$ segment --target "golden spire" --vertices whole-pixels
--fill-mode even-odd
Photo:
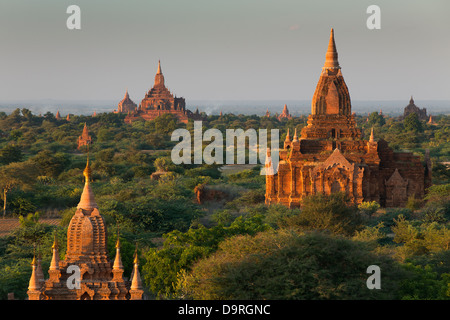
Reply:
[[[161,74],[162,73],[161,69],[160,60],[158,60],[158,67],[157,74]]]
[[[90,167],[89,160],[89,154],[87,158],[87,163],[85,168],[83,172],[83,174],[85,178],[85,183],[87,183],[87,185],[90,181],[90,179],[92,171]]]
[[[130,289],[133,290],[139,290],[143,288],[142,283],[139,271],[138,264],[139,266],[138,262],[137,243],[135,252],[133,273],[132,276],[131,285]]]
[[[58,244],[56,236],[56,231],[54,234],[54,241],[52,247],[52,258],[49,270],[59,270],[59,259]]]
[[[38,290],[40,289],[40,285],[38,277],[36,274],[37,270],[36,271],[37,265],[36,261],[36,257],[34,254],[32,262],[32,274],[30,278],[28,289],[28,290],[33,291]]]
[[[95,201],[93,192],[90,185],[90,180],[92,171],[89,164],[89,154],[88,154],[86,167],[83,172],[83,174],[85,178],[85,184],[82,195],[81,196],[80,201],[77,207],[79,209],[83,209],[88,210],[93,209],[98,207]]]
[[[323,69],[340,69],[339,63],[338,60],[338,54],[336,48],[334,37],[334,32],[333,28],[331,28],[328,48],[326,54],[326,58],[325,63]]]
[[[113,266],[114,271],[115,270],[119,269],[123,270],[124,268],[121,259],[120,248],[120,244],[119,233],[117,234],[116,249],[116,254]]]

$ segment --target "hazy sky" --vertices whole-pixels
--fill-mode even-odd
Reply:
[[[233,100],[250,99],[311,99],[323,65],[331,26],[334,30],[340,63],[352,100],[408,100],[412,93],[417,100],[430,99],[450,100],[450,0],[357,0],[353,1],[321,0],[308,1],[282,0],[222,0],[166,0],[162,1],[142,0],[88,0],[84,1],[48,0],[0,0],[0,100],[21,100],[40,99],[121,100],[127,87],[133,100],[138,104],[153,84],[159,58],[168,88],[175,94],[190,99]],[[375,4],[381,7],[381,30],[369,30],[366,26],[367,6]],[[81,7],[81,30],[67,30],[67,7],[73,3]]]

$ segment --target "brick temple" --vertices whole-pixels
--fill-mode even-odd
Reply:
[[[286,104],[285,104],[283,108],[283,109],[282,113],[278,116],[278,120],[281,121],[284,119],[287,119],[288,120],[292,118],[291,114],[290,114]]]
[[[137,108],[136,105],[130,98],[127,91],[123,100],[119,104],[116,113],[126,113],[125,122],[130,123],[138,119],[153,120],[157,117],[169,113],[174,115],[180,122],[187,123],[189,119],[197,120],[201,120],[204,118],[199,114],[198,110],[194,113],[187,109],[186,110],[185,98],[174,96],[165,85],[165,80],[161,68],[160,60],[159,63],[153,86],[147,93]]]
[[[79,150],[84,146],[90,146],[88,145],[92,144],[92,139],[88,131],[87,124],[85,123],[81,136],[79,136],[78,141],[77,149],[79,149]]]
[[[352,112],[350,96],[339,65],[333,30],[332,28],[324,65],[312,100],[311,113],[308,118],[307,126],[302,129],[300,138],[295,130],[293,137],[288,133],[279,154],[280,159],[277,174],[266,175],[266,204],[280,203],[290,207],[299,207],[303,197],[318,193],[329,194],[343,191],[353,203],[358,204],[364,201],[376,201],[385,207],[404,207],[409,197],[422,198],[427,187],[431,185],[431,164],[428,158],[424,165],[419,157],[407,152],[395,152],[389,147],[387,142],[381,139],[377,141],[372,130],[369,140],[363,140],[360,128],[356,127],[355,116]],[[270,156],[266,162],[266,166],[271,166]]]
[[[404,110],[403,118],[406,118],[409,114],[414,113],[416,113],[418,117],[418,119],[425,121],[428,120],[427,111],[427,109],[426,108],[422,108],[422,109],[415,105],[412,95],[409,102],[409,103],[404,109]]]
[[[50,277],[45,281],[39,259],[34,258],[32,264],[32,272],[27,293],[30,300],[141,300],[143,296],[142,284],[138,267],[137,252],[135,254],[134,267],[131,277],[131,281],[126,281],[123,277],[124,269],[121,259],[119,239],[116,244],[116,254],[113,262],[107,256],[107,232],[105,222],[99,211],[90,183],[91,170],[88,161],[84,172],[85,180],[85,185],[76,211],[69,224],[67,235],[67,249],[64,261],[59,260],[58,244],[55,238],[52,248],[53,255],[48,273]],[[75,284],[68,278],[73,275],[72,266],[78,267],[80,271],[80,283],[79,288],[70,288],[66,281]]]

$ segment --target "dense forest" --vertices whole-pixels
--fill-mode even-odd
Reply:
[[[226,169],[216,165],[174,165],[169,154],[177,142],[171,141],[171,133],[178,128],[193,130],[193,123],[179,123],[169,113],[151,121],[137,121],[127,125],[122,114],[104,113],[93,116],[71,116],[70,121],[57,119],[49,112],[42,116],[35,115],[27,109],[18,109],[9,114],[0,112],[0,187],[3,218],[18,218],[21,226],[0,239],[0,299],[6,299],[8,293],[14,292],[16,299],[25,299],[31,270],[30,263],[37,251],[42,257],[42,266],[46,277],[51,258],[51,247],[55,233],[60,245],[60,259],[64,258],[67,227],[79,201],[84,182],[83,171],[89,151],[93,179],[92,186],[101,213],[107,223],[110,258],[114,257],[118,229],[125,275],[130,276],[134,250],[138,246],[141,272],[147,296],[156,299],[450,299],[450,171],[447,165],[450,161],[450,115],[435,115],[433,124],[420,121],[414,113],[403,120],[374,112],[367,116],[356,116],[358,125],[367,138],[374,127],[375,139],[385,139],[394,150],[408,150],[422,157],[428,149],[433,167],[433,183],[424,199],[410,199],[406,208],[382,208],[375,202],[363,203],[357,207],[349,205],[342,194],[312,196],[305,199],[300,209],[288,209],[282,205],[264,205],[265,179],[260,173],[260,166],[238,166]],[[225,114],[206,116],[202,129],[216,128],[225,133],[226,129],[280,129],[280,143],[284,140],[287,129],[300,131],[307,121],[306,115],[281,121],[274,117],[266,117]],[[382,290],[370,290],[366,288],[367,268],[371,265],[381,266]],[[216,191],[223,197],[198,203],[194,189],[200,185]],[[77,140],[86,124],[93,141],[89,149],[77,150]],[[40,222],[45,216],[61,219],[57,227]]]

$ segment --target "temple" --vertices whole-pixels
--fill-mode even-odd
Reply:
[[[362,139],[361,131],[356,125],[355,116],[351,111],[351,103],[350,96],[339,65],[333,29],[331,29],[330,37],[324,65],[312,99],[311,110],[306,126],[302,130],[299,138],[296,129],[292,138],[288,133],[279,154],[280,159],[276,175],[266,175],[266,204],[280,203],[290,207],[298,207],[305,196],[319,193],[328,194],[339,192],[344,192],[352,203],[358,204],[364,201],[376,201],[385,207],[404,207],[409,197],[422,198],[427,187],[431,185],[431,164],[428,160],[424,166],[419,157],[407,152],[393,152],[385,140],[376,140],[373,128],[369,140]],[[272,162],[267,160],[266,167],[270,166]],[[267,168],[269,173],[274,168]]]
[[[77,149],[81,149],[83,146],[87,146],[91,144],[92,143],[92,139],[90,135],[89,134],[86,123],[85,123],[81,136],[79,136],[78,140],[78,144]]]
[[[121,261],[119,239],[116,244],[116,253],[114,262],[110,261],[107,254],[107,235],[106,224],[98,209],[90,183],[91,170],[88,159],[86,167],[84,171],[85,183],[81,198],[76,211],[69,224],[67,235],[67,249],[64,261],[59,260],[58,244],[55,238],[52,248],[52,258],[49,269],[49,278],[45,280],[39,265],[34,257],[32,264],[32,272],[27,293],[29,300],[138,300],[143,298],[143,290],[139,272],[136,252],[132,277],[131,281],[126,281],[123,277],[124,268]],[[79,269],[79,282],[68,279]]]
[[[119,113],[124,113],[129,114],[127,113],[135,112],[137,108],[137,105],[130,99],[129,94],[127,89],[124,98],[119,102],[117,111],[114,112]]]
[[[127,113],[125,120],[125,122],[130,123],[139,119],[152,120],[161,115],[170,113],[174,115],[180,122],[187,123],[188,119],[199,120],[203,119],[199,112],[193,113],[185,107],[185,98],[174,96],[165,85],[165,81],[160,62],[158,62],[158,67],[153,86],[147,93],[137,108],[135,104],[130,100],[127,92],[124,99],[119,104],[117,112]]]
[[[427,111],[426,107],[421,109],[415,105],[412,95],[408,105],[404,108],[404,111],[403,118],[406,118],[409,114],[414,113],[416,113],[418,117],[419,120],[424,120],[424,121],[428,120]]]
[[[278,116],[278,120],[280,121],[284,119],[290,119],[293,117],[290,114],[286,104],[285,103],[282,113]]]

